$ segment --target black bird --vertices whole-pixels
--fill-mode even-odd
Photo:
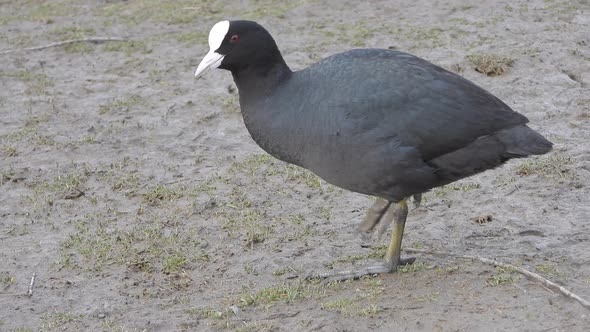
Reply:
[[[239,20],[217,22],[209,33],[210,50],[195,71],[196,78],[207,69],[218,68],[230,70],[238,89],[240,105],[245,125],[255,142],[271,155],[283,161],[307,168],[331,184],[351,191],[378,197],[360,227],[367,232],[380,222],[394,222],[391,243],[386,255],[385,264],[337,277],[341,279],[376,273],[395,272],[400,262],[401,243],[408,210],[406,199],[412,195],[419,200],[421,193],[498,166],[510,159],[545,154],[551,150],[553,144],[526,125],[528,119],[485,90],[470,81],[410,54],[384,49],[356,49],[331,56],[301,71],[291,72],[269,32],[256,22]]]

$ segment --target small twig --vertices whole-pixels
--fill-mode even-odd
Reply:
[[[33,47],[20,49],[14,49],[10,50],[0,51],[0,55],[18,52],[34,51],[41,50],[53,47],[61,46],[69,44],[77,43],[90,42],[97,43],[113,41],[127,41],[127,39],[118,37],[90,37],[86,38],[76,39],[62,41],[44,45],[40,46]]]
[[[183,182],[194,182],[198,180],[199,179],[187,177],[184,177],[177,180],[175,180],[164,183],[166,186]]]
[[[453,257],[479,261],[490,265],[514,270],[530,278],[539,282],[544,286],[550,289],[557,291],[563,295],[577,301],[585,308],[590,310],[590,303],[576,294],[565,288],[545,278],[538,274],[510,264],[504,263],[498,261],[477,256],[464,255],[420,249],[408,248],[404,248],[404,251],[411,253],[420,253],[441,256],[449,256]]]
[[[508,193],[504,195],[505,197],[510,195],[519,190],[519,187],[515,185],[514,188],[515,189],[513,189]]]
[[[567,330],[564,328],[570,327],[576,325],[576,323],[571,323],[566,325],[560,326],[558,326],[541,330],[539,332],[555,331],[560,330]]]
[[[31,278],[30,284],[28,289],[27,294],[30,297],[32,297],[33,293],[33,290],[35,282],[36,276],[36,272],[34,272]]]

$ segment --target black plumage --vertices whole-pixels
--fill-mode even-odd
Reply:
[[[328,182],[351,191],[376,196],[393,203],[404,202],[406,198],[498,166],[510,159],[545,153],[551,150],[552,144],[525,124],[529,120],[474,83],[415,56],[397,51],[378,49],[357,49],[331,56],[303,70],[292,72],[286,64],[274,40],[266,30],[255,22],[231,21],[218,48],[211,51],[221,58],[218,68],[230,70],[238,88],[244,122],[252,137],[265,151],[279,159],[309,169]],[[390,249],[393,257],[388,257],[389,269],[399,261],[399,250]],[[372,223],[376,224],[384,213],[383,209]],[[384,209],[393,208],[396,204],[388,204]]]

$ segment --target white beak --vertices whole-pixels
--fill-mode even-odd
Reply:
[[[224,57],[224,55],[215,52],[211,50],[210,50],[203,59],[198,66],[198,67],[195,72],[195,78],[198,78],[204,72],[209,69],[214,69],[219,67]]]

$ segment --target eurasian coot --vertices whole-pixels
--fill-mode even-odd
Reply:
[[[394,220],[392,239],[383,265],[341,275],[340,279],[375,273],[394,272],[400,263],[401,242],[408,210],[406,198],[419,195],[429,190],[498,166],[510,159],[542,154],[551,151],[552,143],[526,125],[528,120],[488,92],[466,79],[410,54],[386,49],[356,49],[331,56],[301,71],[291,71],[285,62],[274,40],[267,30],[255,22],[239,20],[218,22],[209,33],[209,51],[194,73],[198,78],[206,69],[219,68],[231,71],[239,92],[240,105],[245,125],[255,142],[271,155],[283,161],[307,168],[331,184],[356,192],[378,197],[360,227],[367,232],[380,222]]]

